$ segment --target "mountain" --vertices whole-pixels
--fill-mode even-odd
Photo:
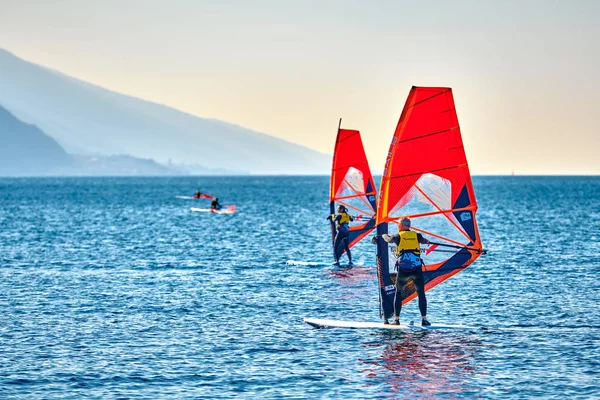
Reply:
[[[255,174],[302,174],[327,173],[330,166],[330,156],[271,136],[219,120],[200,118],[166,106],[124,95],[75,79],[53,70],[23,60],[0,48],[0,103],[22,120],[36,125],[53,138],[69,153],[100,155],[125,154],[140,158],[150,158],[160,163],[194,164],[216,169],[247,172]]]
[[[124,155],[102,156],[69,155],[57,142],[34,125],[25,124],[0,105],[0,176],[36,176],[59,175],[94,176],[127,176],[132,175],[143,176],[186,175],[193,171],[210,175],[227,173],[228,171],[192,168],[182,165],[161,165],[150,159],[142,159]]]
[[[71,160],[69,156],[58,143],[35,126],[23,123],[4,108],[0,106],[0,175],[14,175],[49,174],[70,166]]]
[[[60,170],[56,173],[60,175],[81,176],[154,176],[177,175],[187,175],[185,170],[169,166],[162,165],[157,163],[151,159],[142,159],[124,155],[102,156],[94,156],[72,155],[72,164],[70,168]]]

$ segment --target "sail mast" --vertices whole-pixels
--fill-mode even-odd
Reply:
[[[334,186],[335,182],[335,174],[336,158],[337,144],[339,140],[342,119],[340,116],[337,129],[336,138],[336,143],[332,160],[332,170],[330,178],[330,214],[332,216],[335,214],[335,200],[334,202],[335,194],[334,192],[335,190]],[[332,247],[335,259],[335,249],[333,247],[335,240],[336,231],[335,222],[333,218],[330,219]]]

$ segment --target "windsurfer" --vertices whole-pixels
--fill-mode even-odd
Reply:
[[[395,268],[397,272],[395,289],[394,306],[394,310],[395,318],[393,324],[399,325],[399,318],[402,306],[402,294],[406,286],[407,286],[411,280],[414,284],[418,298],[419,308],[422,318],[422,326],[428,326],[432,324],[426,319],[427,311],[427,305],[422,268],[423,262],[420,256],[420,244],[427,244],[430,242],[420,234],[410,230],[411,222],[409,218],[403,218],[399,225],[399,233],[392,235],[382,234],[383,240],[396,245],[395,254],[397,259],[395,264]],[[384,323],[389,324],[387,318]]]
[[[201,194],[200,190],[196,190],[196,191],[193,197],[195,199],[199,199],[201,198]]]
[[[337,232],[334,241],[334,251],[335,261],[333,265],[339,266],[339,260],[344,250],[346,251],[350,265],[352,265],[352,259],[349,244],[349,223],[355,219],[352,216],[348,214],[348,210],[344,205],[339,205],[337,209],[338,215],[332,214],[327,219],[335,222],[337,226]]]
[[[211,203],[211,209],[214,210],[219,210],[223,207],[219,204],[218,198],[214,197]]]

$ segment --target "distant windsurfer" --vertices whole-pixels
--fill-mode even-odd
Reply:
[[[426,300],[424,279],[422,270],[423,262],[420,256],[420,244],[429,244],[430,242],[419,233],[410,230],[411,222],[409,218],[403,218],[399,225],[399,233],[392,235],[383,234],[382,237],[385,242],[395,244],[396,248],[394,252],[397,259],[395,264],[395,268],[397,272],[395,289],[394,308],[395,318],[393,324],[399,325],[399,319],[402,306],[402,293],[411,280],[414,284],[418,298],[419,309],[422,317],[422,326],[428,326],[432,324],[426,319],[427,311],[427,302]],[[389,324],[389,322],[386,318],[384,323]]]
[[[218,198],[214,197],[211,203],[211,210],[219,210],[223,207],[219,204],[219,202]]]
[[[196,191],[193,197],[195,199],[200,199],[202,194],[201,194],[200,190],[196,190]]]
[[[350,265],[352,265],[352,259],[349,244],[349,223],[355,219],[352,216],[348,214],[348,210],[344,205],[339,205],[337,209],[338,215],[333,214],[327,217],[328,220],[332,220],[337,226],[337,232],[334,241],[334,251],[335,261],[333,265],[339,266],[339,260],[342,255],[344,250],[346,251]]]

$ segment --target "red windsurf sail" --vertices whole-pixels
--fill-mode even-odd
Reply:
[[[335,214],[338,205],[343,205],[348,209],[348,213],[354,217],[354,221],[350,223],[349,248],[356,244],[375,228],[376,200],[376,190],[368,163],[359,131],[338,128],[330,182],[330,213]],[[332,238],[332,244],[335,237],[336,231],[333,220],[331,224]]]
[[[410,218],[412,223],[411,229],[422,234],[434,244],[423,249],[425,289],[429,290],[467,267],[483,253],[475,216],[477,205],[465,154],[451,88],[413,87],[403,109],[389,150],[381,183],[377,215],[377,235],[398,233],[398,222],[404,217]],[[379,238],[377,260],[382,314],[389,318],[393,313],[394,288],[390,275],[394,269],[395,259],[386,243]],[[410,284],[403,294],[403,304],[416,297],[414,286]]]

